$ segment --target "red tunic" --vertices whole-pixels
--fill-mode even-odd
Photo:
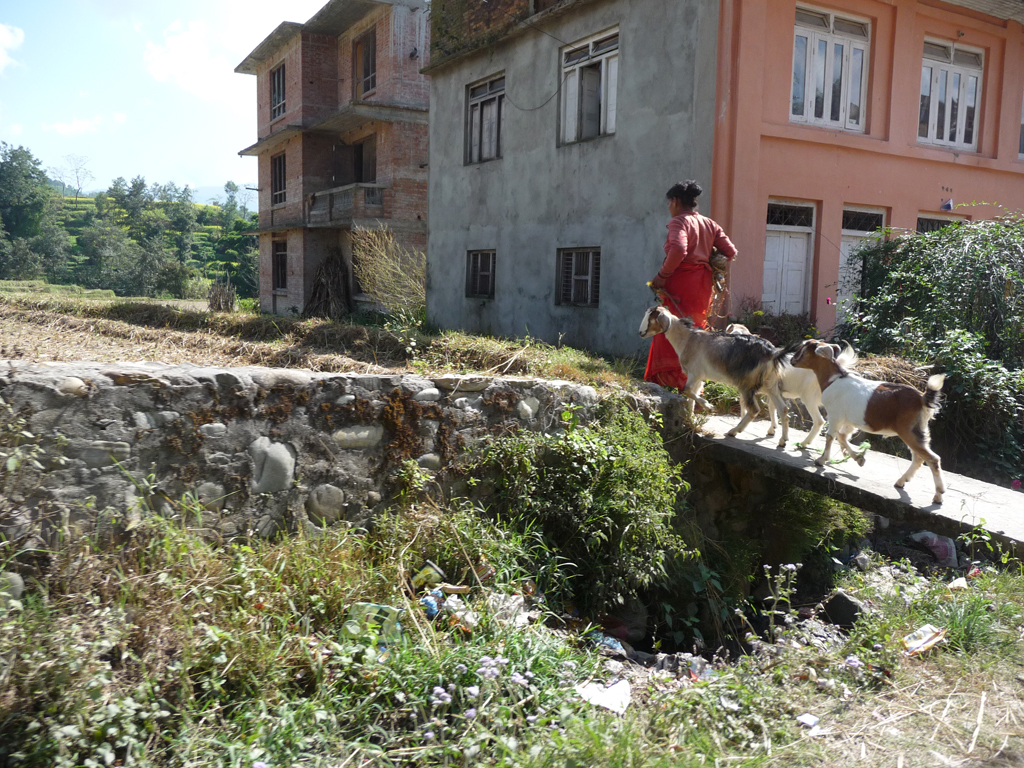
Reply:
[[[731,260],[737,253],[736,248],[716,222],[695,212],[687,212],[673,218],[668,225],[668,234],[664,248],[666,256],[658,276],[666,281],[661,293],[662,302],[674,315],[690,317],[697,328],[705,328],[707,315],[712,301],[713,277],[709,262],[712,248],[716,247]],[[665,386],[675,387],[681,391],[685,386],[687,379],[680,366],[676,352],[663,333],[653,337],[644,379]]]

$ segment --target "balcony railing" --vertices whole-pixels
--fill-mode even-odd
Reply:
[[[382,217],[384,213],[383,208],[385,186],[372,183],[355,183],[314,193],[306,196],[305,205],[305,216],[307,225],[342,225],[351,222],[354,218],[373,217]]]

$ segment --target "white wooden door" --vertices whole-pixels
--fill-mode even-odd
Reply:
[[[836,288],[837,314],[837,323],[846,322],[849,305],[854,293],[859,293],[862,263],[859,258],[853,257],[854,253],[860,248],[866,238],[864,236],[844,234],[841,239],[838,283]]]
[[[762,299],[761,304],[764,311],[774,314],[782,313],[801,314],[808,310],[807,289],[809,270],[810,234],[801,232],[767,231],[766,240]]]

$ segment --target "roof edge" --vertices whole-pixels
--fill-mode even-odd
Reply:
[[[300,23],[284,21],[276,28],[254,49],[247,56],[240,64],[234,68],[235,73],[256,75],[257,65],[273,55],[302,31],[304,25]]]

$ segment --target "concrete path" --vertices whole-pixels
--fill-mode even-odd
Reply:
[[[806,451],[796,446],[807,434],[790,428],[789,442],[785,450],[776,448],[778,437],[766,438],[769,422],[758,419],[736,438],[724,434],[738,422],[738,417],[716,416],[707,419],[698,441],[715,459],[755,470],[763,474],[831,497],[890,518],[912,522],[937,533],[952,535],[982,526],[998,541],[1024,554],[1024,493],[985,483],[965,476],[943,471],[946,489],[941,506],[932,504],[934,486],[931,472],[924,465],[902,490],[893,485],[909,466],[908,460],[869,450],[863,468],[851,459],[835,461],[844,455],[834,443],[832,463],[820,468],[813,463],[822,453],[825,438],[820,435]]]

